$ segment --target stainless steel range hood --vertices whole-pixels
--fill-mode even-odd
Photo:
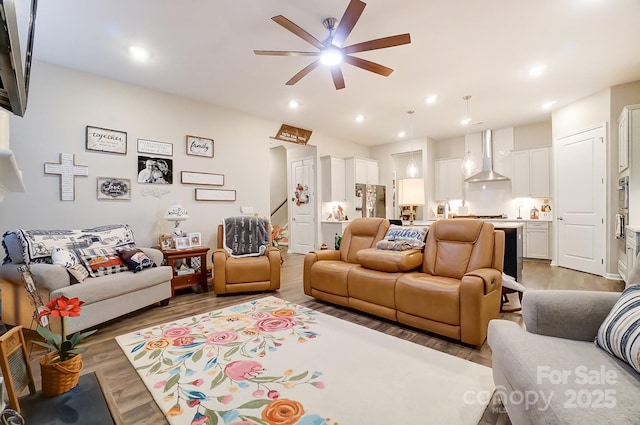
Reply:
[[[509,181],[509,178],[494,171],[493,168],[493,151],[492,130],[485,130],[482,134],[482,147],[483,151],[482,158],[482,171],[466,179],[465,182],[473,183],[480,182]]]

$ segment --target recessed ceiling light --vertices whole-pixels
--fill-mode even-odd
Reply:
[[[402,130],[398,132],[398,138],[404,138],[406,135],[406,131]]]
[[[465,126],[470,124],[471,120],[471,118],[467,117],[465,118],[463,118],[460,122],[461,125]]]
[[[149,52],[145,49],[141,47],[135,46],[130,46],[129,49],[131,56],[135,59],[139,61],[146,61],[149,57]]]
[[[434,104],[437,100],[437,95],[434,94],[429,96],[425,100],[427,104]]]
[[[529,71],[529,75],[532,77],[537,77],[543,74],[547,67],[547,65],[543,64],[532,67]]]
[[[364,116],[362,114],[358,114],[355,118],[355,121],[359,123],[362,123],[364,120]]]
[[[544,102],[541,106],[542,109],[549,109],[556,104],[556,101],[546,101],[548,102]]]
[[[289,103],[289,108],[293,109],[297,109],[299,107],[299,103],[295,100],[290,100]]]

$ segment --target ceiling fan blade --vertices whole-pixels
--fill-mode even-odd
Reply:
[[[271,18],[271,19],[291,32],[309,43],[315,47],[319,49],[323,49],[325,47],[322,42],[318,40],[306,31],[288,19],[281,15],[276,16]]]
[[[331,73],[335,88],[338,90],[345,88],[345,84],[344,80],[343,75],[339,66],[335,66],[331,67]]]
[[[286,85],[293,85],[295,84],[305,76],[311,72],[313,70],[320,64],[319,60],[316,60],[304,68],[296,74],[288,81],[287,80]]]
[[[289,51],[278,51],[258,50],[254,50],[254,54],[259,55],[282,56],[319,56],[320,52],[311,52]]]
[[[410,34],[406,32],[406,34],[391,36],[359,43],[349,46],[343,48],[343,52],[346,54],[387,48],[411,43]]]
[[[383,76],[389,76],[393,71],[393,69],[384,66],[367,60],[356,57],[345,55],[343,59],[345,62],[355,66]]]
[[[341,47],[357,23],[366,5],[365,3],[359,0],[351,0],[343,16],[340,20],[337,28],[333,36],[332,43],[336,46]]]

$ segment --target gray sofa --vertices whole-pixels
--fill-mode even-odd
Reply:
[[[492,366],[497,395],[501,398],[513,425],[536,424],[599,424],[640,424],[640,375],[627,364],[596,346],[594,342],[598,329],[621,294],[612,292],[552,290],[526,292],[522,301],[522,308],[526,331],[516,323],[504,320],[493,320],[489,323],[488,342],[492,350]]]
[[[68,334],[91,327],[158,302],[166,304],[171,296],[171,281],[173,274],[170,266],[162,266],[163,254],[158,249],[138,247],[158,266],[136,272],[122,271],[97,277],[88,277],[77,284],[64,266],[25,260],[20,253],[21,247],[16,245],[16,238],[7,238],[8,231],[3,240],[6,253],[5,262],[0,268],[0,280],[2,307],[1,316],[4,323],[11,325],[21,325],[27,328],[36,329],[37,323],[33,320],[34,308],[18,268],[28,262],[32,276],[42,302],[46,304],[49,300],[63,295],[70,298],[77,297],[84,302],[80,316],[66,318],[66,330]],[[105,226],[93,229],[84,229],[84,234],[90,234],[101,243],[106,243],[104,236],[115,230],[127,235],[127,246],[133,246],[133,234],[127,225],[122,226]],[[46,257],[48,248],[41,243],[37,246],[40,257],[39,261],[52,261]],[[60,231],[52,231],[56,238],[55,244],[62,245],[69,237]],[[59,332],[60,320],[51,320],[52,331]],[[45,232],[40,230],[40,236]]]

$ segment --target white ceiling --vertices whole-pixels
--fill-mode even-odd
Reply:
[[[466,113],[462,97],[470,94],[469,113],[475,123],[471,131],[519,125],[547,120],[551,113],[540,109],[541,102],[555,100],[557,108],[614,85],[640,80],[640,0],[370,0],[345,45],[407,32],[411,34],[412,44],[354,55],[395,69],[388,78],[343,63],[342,67],[347,88],[336,92],[328,69],[320,66],[293,87],[283,84],[313,59],[308,57],[274,57],[253,55],[253,50],[316,50],[269,18],[282,14],[322,41],[328,35],[321,22],[328,17],[341,18],[350,0],[39,0],[34,51],[35,59],[218,105],[363,144],[374,145],[397,141],[398,131],[409,128],[408,110],[415,110],[412,136],[444,139],[463,135],[467,130],[458,123]],[[143,64],[132,61],[127,50],[132,43],[150,50],[151,60]],[[529,67],[542,63],[549,65],[545,74],[535,80],[528,76]],[[425,98],[434,92],[439,98],[435,105],[426,105]],[[287,107],[290,99],[297,99],[301,107],[294,111]],[[362,113],[366,120],[359,125],[353,119]]]

